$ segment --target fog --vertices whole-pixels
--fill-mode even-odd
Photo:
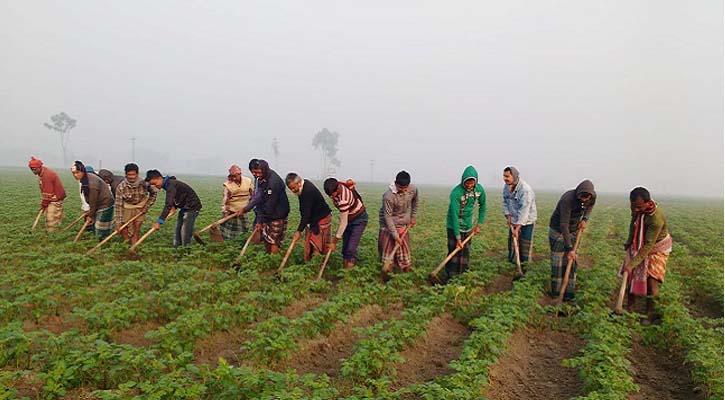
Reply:
[[[475,165],[487,190],[500,191],[502,168],[514,164],[534,189],[562,191],[589,177],[600,191],[623,193],[640,184],[658,195],[723,196],[723,0],[687,1],[586,1],[356,2],[322,1],[289,2],[95,1],[46,2],[25,0],[0,3],[0,165],[25,165],[32,154],[52,166],[64,168],[59,135],[42,125],[62,111],[78,121],[69,138],[70,157],[119,172],[132,157],[131,137],[135,137],[135,158],[141,169],[158,168],[164,173],[218,175],[222,180],[233,162],[245,168],[249,158],[266,158],[281,175],[291,170],[314,179],[330,173],[363,181],[391,181],[398,170],[409,170],[414,182],[455,185],[467,163]],[[324,128],[339,133],[337,157],[341,164],[332,171],[321,171],[321,152],[312,147],[313,136]],[[279,157],[273,155],[273,139],[277,138]]]

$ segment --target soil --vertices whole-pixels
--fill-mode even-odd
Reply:
[[[631,363],[632,373],[635,382],[640,388],[639,392],[630,396],[629,400],[640,400],[649,399],[666,400],[685,399],[689,400],[703,398],[694,391],[694,386],[691,379],[691,368],[677,357],[653,346],[645,346],[638,340],[634,340],[631,353],[627,356]]]
[[[340,324],[327,336],[321,336],[301,344],[299,352],[287,363],[280,369],[293,368],[300,374],[311,373],[320,374],[324,373],[333,378],[337,378],[340,374],[341,360],[350,356],[354,346],[365,335],[356,332],[355,328],[364,328],[372,326],[380,321],[396,318],[402,310],[402,303],[396,303],[386,310],[377,305],[369,305],[365,306],[352,315],[346,324]]]
[[[562,360],[574,357],[583,345],[582,340],[567,333],[548,329],[539,329],[529,327],[516,330],[508,342],[507,353],[500,358],[498,363],[492,366],[489,375],[490,384],[486,393],[486,398],[494,400],[543,399],[569,399],[583,394],[583,385],[575,370],[562,366]]]
[[[145,337],[145,334],[150,331],[158,329],[161,325],[156,322],[149,321],[141,324],[136,324],[127,329],[112,333],[109,338],[114,342],[121,344],[127,344],[139,347],[149,347],[153,342]]]
[[[427,382],[438,376],[447,375],[453,372],[448,365],[450,361],[458,359],[463,348],[466,339],[470,336],[470,331],[467,327],[456,320],[449,314],[444,314],[434,318],[428,323],[425,334],[400,354],[406,361],[400,364],[396,365],[397,377],[394,387],[401,388],[417,383]]]

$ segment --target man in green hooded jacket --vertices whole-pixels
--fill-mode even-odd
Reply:
[[[478,174],[475,167],[468,165],[462,174],[461,183],[455,186],[450,193],[450,203],[447,215],[448,254],[457,249],[461,250],[445,265],[447,280],[468,270],[470,255],[470,240],[464,247],[463,242],[470,234],[476,234],[480,232],[480,225],[484,222],[486,210],[486,195],[483,187],[478,182]],[[474,227],[474,211],[478,208],[477,222]]]

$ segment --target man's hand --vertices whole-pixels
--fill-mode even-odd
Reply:
[[[157,230],[159,230],[161,226],[161,224],[157,221],[152,224],[152,229]]]
[[[337,243],[339,240],[336,236],[330,243],[328,247],[329,251],[335,251],[337,244]]]
[[[257,223],[256,225],[255,223],[255,227],[254,229],[259,232],[261,232],[262,228],[262,224],[261,223]]]
[[[480,223],[479,225],[475,225],[477,226],[473,229],[473,234],[477,234],[480,233],[481,229]]]
[[[506,220],[507,222],[507,226],[511,227],[512,225],[512,219],[511,215],[505,215]]]
[[[292,240],[295,241],[299,240],[300,236],[301,238],[301,233],[299,231],[295,231],[295,234],[294,232]]]
[[[461,240],[460,239],[456,239],[456,246],[458,250],[459,248],[459,250],[463,248],[463,245]]]
[[[87,225],[91,225],[94,221],[94,219],[90,216],[86,216],[85,221],[85,222]]]
[[[243,216],[244,212],[243,208],[242,210],[241,208],[240,210],[236,212],[236,216],[239,217]]]
[[[395,241],[398,246],[402,246],[402,239],[399,235],[396,239],[395,237]]]
[[[415,226],[416,224],[416,218],[411,218],[410,222],[409,223],[409,229]]]
[[[578,229],[582,231],[584,231],[586,227],[586,220],[581,220],[578,225]]]
[[[512,226],[512,236],[517,239],[519,238],[520,232],[522,226],[519,224]]]
[[[576,253],[572,248],[567,254],[567,260],[568,262],[572,262],[576,260],[577,256],[576,257]]]

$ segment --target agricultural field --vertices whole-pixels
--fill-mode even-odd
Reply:
[[[0,399],[26,398],[35,399],[364,399],[723,399],[723,202],[717,201],[656,198],[666,212],[675,244],[657,306],[663,320],[659,325],[641,326],[637,315],[614,316],[611,311],[620,282],[616,275],[629,222],[629,205],[626,195],[600,195],[581,243],[576,301],[556,307],[545,293],[549,281],[548,220],[560,193],[537,193],[539,219],[535,235],[534,259],[524,279],[513,280],[515,267],[506,262],[506,225],[501,213],[500,186],[488,187],[488,215],[481,234],[472,240],[471,271],[443,286],[430,286],[426,276],[446,255],[445,216],[449,188],[421,186],[422,214],[412,233],[413,274],[396,275],[386,284],[381,284],[377,256],[377,212],[385,185],[358,185],[371,216],[361,247],[362,260],[353,270],[343,270],[339,253],[334,254],[322,280],[314,280],[322,258],[305,265],[299,245],[281,276],[273,275],[283,255],[265,255],[261,246],[252,246],[243,259],[238,273],[231,266],[247,235],[231,242],[172,248],[173,220],[139,248],[140,261],[127,258],[127,245],[115,240],[91,257],[84,253],[96,243],[90,236],[72,244],[73,230],[48,235],[41,229],[29,232],[39,204],[37,180],[28,170],[1,170],[0,245]],[[221,178],[178,176],[196,189],[205,205],[196,227],[213,222],[220,214]],[[77,185],[68,172],[59,171],[67,190],[65,225],[80,213]],[[290,194],[291,214],[286,244],[298,219],[296,198]],[[150,212],[155,217],[160,211],[159,203]]]

